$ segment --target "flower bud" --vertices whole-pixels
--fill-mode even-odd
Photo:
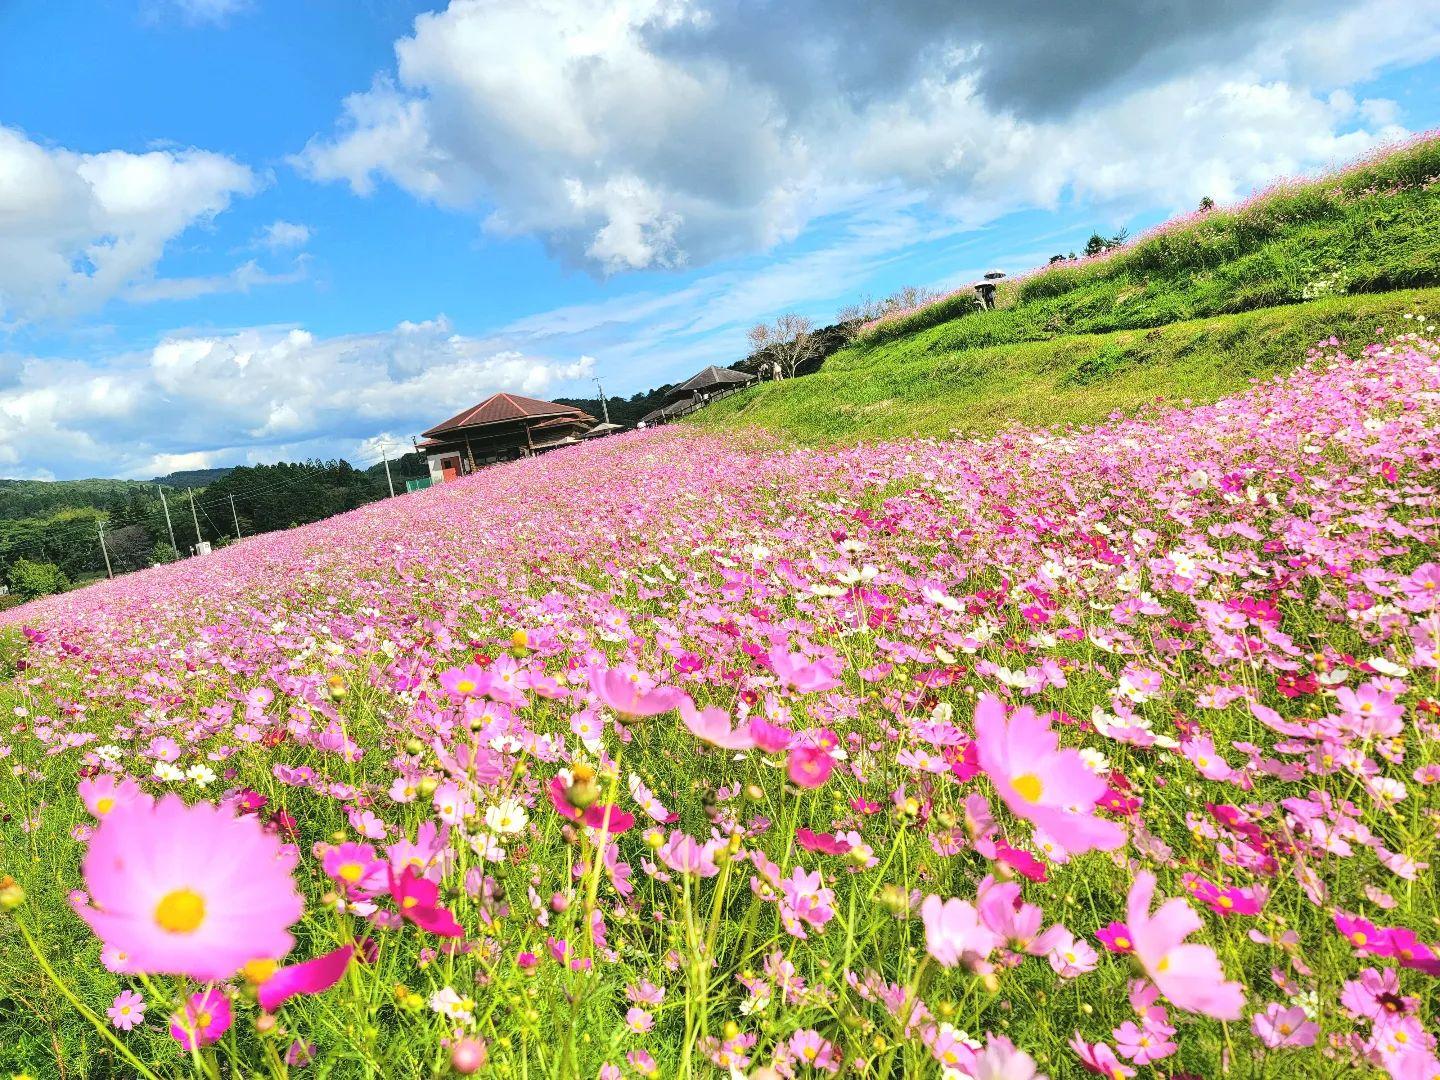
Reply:
[[[886,884],[881,890],[879,900],[883,909],[894,915],[900,915],[907,911],[909,906],[908,898],[901,888],[893,884]]]
[[[12,911],[20,907],[26,899],[26,895],[22,887],[12,879],[7,879],[8,883],[0,887],[0,910]]]
[[[336,674],[330,676],[327,680],[326,686],[327,692],[330,698],[335,701],[343,701],[348,694],[348,689],[342,676]]]
[[[425,748],[424,744],[417,738],[411,737],[405,744],[404,748],[407,753],[413,755],[418,755],[422,754]]]
[[[450,1063],[453,1070],[459,1075],[470,1075],[482,1068],[487,1060],[487,1050],[484,1041],[468,1037],[464,1037],[452,1043]]]
[[[438,780],[432,776],[422,777],[418,785],[418,789],[421,795],[428,797],[433,795],[438,786]]]

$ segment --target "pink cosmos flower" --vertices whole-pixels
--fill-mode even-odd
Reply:
[[[710,845],[702,845],[679,829],[672,831],[666,841],[659,849],[657,855],[665,865],[678,873],[689,874],[708,878],[718,874],[719,869],[714,860],[714,851]]]
[[[247,977],[255,975],[250,981],[257,983],[257,996],[261,1008],[272,1013],[292,997],[302,994],[311,996],[332,988],[345,974],[355,950],[354,945],[347,945],[299,964],[275,968],[266,963],[246,966]]]
[[[987,1033],[985,1047],[975,1053],[974,1061],[969,1070],[969,1075],[975,1080],[1046,1080],[1045,1074],[1038,1073],[1035,1061],[1025,1052],[1018,1049],[1009,1038]]]
[[[1095,804],[1106,792],[1106,783],[1087,767],[1077,749],[1059,749],[1057,734],[1028,707],[1018,709],[1007,719],[1003,703],[989,695],[982,697],[974,710],[979,762],[1012,812],[1032,822],[1073,855],[1094,849],[1111,850],[1122,845],[1126,836],[1121,826],[1093,815]]]
[[[682,696],[679,700],[679,711],[686,728],[698,738],[722,749],[747,750],[756,746],[756,740],[750,732],[733,729],[728,711],[717,707],[709,707],[699,710],[688,696]]]
[[[351,896],[371,897],[384,892],[386,888],[388,867],[387,863],[378,857],[372,845],[353,842],[348,842],[326,849],[322,861],[324,872],[338,883]]]
[[[1180,1008],[1222,1020],[1239,1019],[1244,1000],[1243,988],[1239,982],[1225,982],[1223,969],[1213,949],[1204,945],[1184,943],[1184,939],[1203,924],[1188,903],[1178,897],[1165,901],[1153,916],[1149,912],[1156,885],[1155,874],[1145,871],[1137,876],[1130,889],[1127,905],[1127,922],[1135,954],[1147,974],[1163,995]]]
[[[1001,943],[999,936],[983,924],[975,907],[968,902],[955,898],[944,900],[938,895],[928,895],[921,905],[921,914],[925,929],[927,950],[936,961],[946,968],[963,964],[975,970],[981,970],[991,953]]]
[[[1272,1049],[1283,1047],[1301,1048],[1313,1045],[1316,1041],[1320,1025],[1308,1019],[1304,1009],[1299,1006],[1286,1007],[1276,1003],[1269,1003],[1262,1013],[1256,1013],[1252,1019],[1251,1029],[1265,1046]]]
[[[491,680],[488,672],[477,664],[470,664],[463,668],[451,668],[440,672],[438,678],[441,686],[454,698],[463,698],[482,695],[487,691]]]
[[[1083,1067],[1088,1071],[1099,1075],[1109,1080],[1124,1080],[1135,1075],[1135,1070],[1123,1064],[1108,1045],[1104,1043],[1089,1044],[1085,1042],[1077,1030],[1068,1044],[1079,1058]]]
[[[111,774],[102,774],[93,778],[84,780],[78,786],[78,793],[87,810],[97,818],[103,819],[117,807],[137,801],[153,802],[151,797],[143,793],[136,781],[128,776],[119,780]]]
[[[834,1046],[813,1029],[804,1029],[794,1032],[788,1043],[788,1050],[794,1059],[812,1068],[832,1073],[839,1072],[840,1058]]]
[[[389,890],[403,918],[412,922],[424,931],[443,937],[459,938],[464,936],[464,931],[450,911],[438,905],[438,887],[433,881],[419,876],[413,867],[407,866],[397,879],[392,868],[389,869]]]
[[[212,1044],[220,1039],[231,1026],[232,1016],[230,1001],[220,990],[212,988],[192,995],[183,1010],[171,1015],[170,1033],[186,1051]]]
[[[107,1010],[107,1014],[113,1026],[122,1031],[129,1031],[144,1021],[146,1006],[143,996],[132,990],[125,990],[115,997],[111,1005]]]
[[[189,807],[173,793],[153,806],[141,801],[116,806],[92,835],[82,869],[93,906],[78,911],[104,944],[126,954],[128,970],[140,973],[185,975],[206,982],[226,978],[258,954],[282,958],[294,944],[288,929],[302,914],[303,902],[290,875],[297,860],[251,816],[239,816],[207,803]]]
[[[609,668],[599,665],[592,665],[589,670],[589,680],[591,688],[600,703],[623,717],[639,718],[656,716],[676,709],[685,695],[674,687],[665,686],[655,687],[652,681],[638,671],[628,666]]]
[[[654,1027],[654,1019],[652,1014],[646,1010],[637,1006],[628,1009],[625,1018],[627,1027],[636,1034],[646,1034]]]
[[[1178,1045],[1170,1040],[1167,1032],[1149,1025],[1141,1026],[1127,1020],[1112,1031],[1118,1053],[1138,1065],[1145,1065],[1172,1056],[1178,1049]]]
[[[838,659],[812,660],[803,654],[790,652],[783,646],[775,646],[766,654],[780,682],[801,694],[835,689],[843,684],[838,677],[842,665]]]
[[[829,753],[816,747],[802,746],[790,750],[787,761],[787,774],[792,783],[800,787],[810,789],[821,787],[825,784],[834,768],[834,760]]]

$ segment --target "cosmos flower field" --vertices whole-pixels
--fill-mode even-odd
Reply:
[[[1095,428],[813,451],[670,429],[606,439],[0,615],[0,1067],[29,1075],[177,1077],[829,1077],[1435,1077],[1440,908],[1430,870],[1440,815],[1440,347],[1420,331],[1350,352],[1322,344],[1289,375],[1213,406],[1162,408]]]

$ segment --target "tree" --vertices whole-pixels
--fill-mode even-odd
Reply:
[[[1215,205],[1215,201],[1208,195],[1203,197],[1200,201],[1198,208],[1200,212],[1208,212],[1214,209]]]
[[[1112,237],[1105,237],[1098,233],[1093,233],[1085,245],[1084,252],[1085,256],[1094,256],[1119,247],[1123,245],[1128,237],[1128,230],[1123,228]]]
[[[21,558],[12,565],[8,574],[8,582],[15,594],[29,600],[64,591],[70,583],[58,566],[52,563],[43,563]]]
[[[816,350],[813,324],[810,319],[793,312],[781,314],[772,324],[756,324],[747,334],[753,354],[764,352],[778,367],[782,377],[793,377],[800,365],[813,356]]]

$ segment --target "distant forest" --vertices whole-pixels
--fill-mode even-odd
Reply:
[[[149,482],[99,479],[51,482],[0,480],[0,584],[9,591],[0,597],[0,608],[106,575],[105,554],[115,574],[130,572],[189,554],[198,538],[217,547],[235,541],[237,520],[242,537],[310,523],[386,497],[389,493],[383,463],[361,470],[341,459],[182,472]],[[409,453],[389,464],[397,492],[403,491],[405,479],[429,476],[422,455]],[[167,527],[162,491],[169,507],[170,523]],[[99,545],[103,528],[106,549]]]

